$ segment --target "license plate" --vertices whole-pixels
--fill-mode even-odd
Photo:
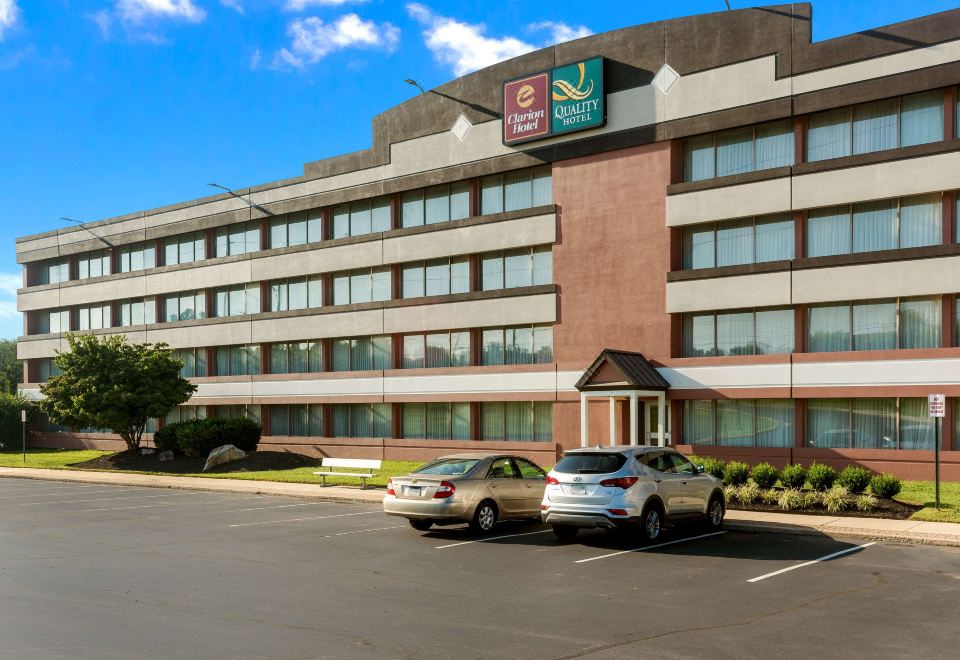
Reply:
[[[422,487],[418,486],[403,486],[402,491],[403,495],[410,496],[414,496],[419,497],[422,492]]]
[[[586,495],[586,486],[582,485],[570,485],[570,495]]]

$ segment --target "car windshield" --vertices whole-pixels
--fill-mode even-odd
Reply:
[[[480,459],[472,459],[465,458],[461,459],[439,459],[429,463],[419,468],[414,472],[417,474],[423,474],[444,475],[451,476],[462,475],[468,472],[478,463]]]
[[[555,467],[553,471],[571,474],[606,474],[616,472],[622,468],[626,461],[626,456],[620,452],[608,453],[601,453],[574,453],[565,455]]]

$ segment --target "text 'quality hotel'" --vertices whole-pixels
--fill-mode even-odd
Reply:
[[[960,9],[811,44],[811,6],[791,4],[710,14],[630,27],[547,48],[477,71],[375,116],[371,149],[304,165],[303,175],[226,194],[16,239],[25,279],[17,300],[26,322],[18,347],[29,397],[56,371],[51,360],[67,332],[122,333],[134,341],[165,342],[176,349],[198,390],[192,400],[152,426],[198,417],[247,415],[264,425],[263,447],[327,455],[419,460],[454,450],[508,448],[550,465],[564,448],[600,443],[670,443],[686,451],[757,460],[863,464],[903,476],[930,477],[935,433],[925,405],[930,392],[949,397],[943,429],[944,477],[960,480],[960,278],[958,92],[960,81]],[[39,424],[33,442],[47,446],[121,447],[115,435]]]

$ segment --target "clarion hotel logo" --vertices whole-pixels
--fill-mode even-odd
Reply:
[[[605,123],[605,100],[603,86],[603,57],[587,60],[503,83],[503,142],[508,145],[601,126]]]

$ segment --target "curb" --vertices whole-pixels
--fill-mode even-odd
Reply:
[[[960,537],[949,535],[926,534],[920,533],[910,534],[895,532],[857,528],[832,527],[828,530],[809,526],[762,522],[746,521],[724,521],[724,528],[729,530],[756,533],[774,533],[803,536],[822,536],[836,539],[849,538],[904,544],[934,545],[949,547],[960,547]]]

